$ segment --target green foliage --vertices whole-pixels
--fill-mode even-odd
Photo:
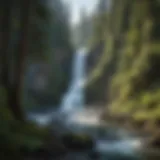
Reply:
[[[105,29],[107,34],[105,40],[105,49],[100,60],[96,66],[91,74],[88,85],[96,89],[95,83],[98,79],[104,75],[108,76],[109,81],[104,81],[104,85],[111,100],[107,102],[107,107],[109,103],[111,113],[114,115],[124,113],[129,115],[134,118],[132,119],[139,120],[143,119],[152,121],[160,119],[160,75],[158,69],[160,66],[160,51],[159,42],[160,36],[158,28],[159,26],[159,21],[157,15],[160,15],[160,6],[158,1],[140,1],[136,0],[132,2],[133,1],[124,1],[119,4],[116,0],[111,3],[113,3],[112,8],[108,17],[108,24],[97,22],[101,27],[102,24]],[[97,32],[98,36],[96,38],[97,41],[102,34]],[[114,45],[110,46],[110,40],[113,39]],[[126,14],[127,10],[129,11],[127,17]],[[97,93],[100,92],[97,88]],[[109,69],[112,72],[108,72]]]
[[[107,43],[108,43],[107,47],[104,48],[105,52],[100,59],[99,62],[95,68],[89,75],[87,78],[87,82],[86,85],[91,85],[101,77],[104,72],[106,65],[110,63],[112,59],[113,58],[111,53],[113,52],[114,45],[114,41],[113,36],[112,38],[109,34],[107,37]]]
[[[37,124],[26,122],[28,123],[17,121],[13,118],[12,114],[8,108],[7,103],[7,97],[5,89],[2,86],[0,89],[1,103],[0,101],[1,106],[0,109],[0,134],[1,148],[1,152],[0,158],[2,158],[1,156],[5,156],[5,158],[9,156],[13,158],[14,157],[20,156],[21,152],[20,154],[22,148],[26,148],[28,151],[32,151],[37,148],[43,145],[45,138],[46,137],[48,133],[48,129],[46,128],[41,128],[36,125]]]
[[[159,102],[160,96],[158,87],[159,85],[159,75],[157,71],[157,68],[160,61],[158,54],[159,54],[158,47],[155,42],[153,45],[150,40],[153,36],[153,22],[149,19],[147,19],[144,17],[152,14],[144,7],[148,8],[149,3],[144,2],[143,11],[141,16],[134,11],[135,14],[132,14],[136,17],[135,20],[139,15],[139,21],[135,21],[131,25],[124,48],[125,47],[129,48],[121,54],[120,59],[119,67],[113,78],[112,85],[111,89],[114,94],[119,90],[117,97],[114,97],[113,100],[116,104],[114,112],[125,110],[129,115],[130,114],[136,119],[158,119],[160,116],[160,100]],[[132,25],[140,22],[141,26],[139,29],[133,28],[132,29]],[[157,21],[154,21],[154,25],[156,25]]]
[[[26,123],[28,124],[18,122],[14,120],[3,119],[3,120],[1,119],[0,127],[1,129],[0,134],[0,138],[1,144],[3,147],[4,148],[0,151],[3,153],[4,151],[4,153],[8,152],[8,153],[12,152],[18,155],[22,154],[21,153],[21,149],[25,148],[28,152],[34,151],[36,149],[42,146],[43,146],[45,138],[46,137],[48,132],[46,128],[40,128],[33,124]]]

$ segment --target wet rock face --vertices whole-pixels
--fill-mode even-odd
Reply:
[[[102,77],[97,82],[91,85],[86,87],[85,96],[86,94],[86,104],[89,105],[103,105],[105,101],[106,95],[105,90],[106,92],[106,87],[103,86],[106,86],[106,75]],[[98,64],[103,54],[104,47],[104,43],[102,42],[99,43],[99,44],[95,46],[92,50],[90,50],[87,57],[87,61],[86,66],[87,76],[90,77],[93,72]]]
[[[36,62],[32,64],[29,65],[26,72],[26,89],[28,93],[28,95],[27,99],[29,99],[29,102],[32,98],[36,101],[35,103],[39,105],[57,105],[60,103],[61,97],[67,89],[69,85],[69,83],[71,79],[72,65],[73,55],[74,51],[70,50],[69,51],[65,50],[57,50],[59,51],[55,51],[53,59],[53,61],[49,63],[41,62]]]
[[[100,58],[102,54],[102,52],[104,48],[104,43],[102,42],[100,42],[97,46],[92,49],[88,54],[87,63],[87,71],[88,73],[92,71],[97,64],[99,59],[100,59]]]

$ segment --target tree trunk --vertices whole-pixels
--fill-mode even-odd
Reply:
[[[1,8],[2,14],[1,19],[0,38],[0,52],[1,60],[0,58],[1,66],[1,79],[2,85],[7,86],[8,86],[8,82],[9,78],[8,71],[9,67],[8,62],[8,48],[10,37],[10,20],[11,10],[12,4],[11,6],[10,0],[6,0],[1,1]]]
[[[8,104],[9,109],[11,110],[15,119],[19,120],[23,120],[22,112],[20,106],[18,106],[14,103],[16,102],[15,97],[16,93],[14,88],[15,88],[14,84],[10,81],[10,77],[9,76],[11,71],[10,68],[10,64],[9,64],[11,56],[9,50],[10,39],[11,27],[11,15],[13,4],[13,0],[5,0],[7,1],[3,1],[2,4],[3,15],[1,21],[2,19],[1,37],[1,53],[2,75],[2,85],[6,88],[7,92],[7,96]]]
[[[14,84],[12,89],[10,93],[10,105],[12,105],[12,110],[14,110],[14,114],[17,119],[20,120],[24,120],[24,114],[22,110],[21,102],[22,96],[21,98],[22,92],[22,88],[24,73],[25,62],[27,57],[27,50],[28,38],[29,20],[29,15],[30,5],[31,1],[29,0],[25,1],[21,1],[21,24],[20,39],[18,47],[18,55],[16,63],[14,79]]]
[[[2,85],[7,89],[8,105],[9,109],[11,110],[15,118],[15,119],[23,121],[24,119],[24,115],[22,110],[21,101],[21,92],[23,79],[24,69],[25,60],[27,55],[27,38],[28,32],[29,16],[30,0],[20,1],[21,5],[21,17],[20,21],[21,25],[20,34],[20,38],[18,46],[18,52],[16,56],[15,69],[13,73],[14,75],[13,79],[14,77],[13,84],[10,80],[9,76],[11,71],[9,61],[10,63],[10,57],[11,59],[9,52],[9,47],[11,28],[11,13],[13,5],[12,5],[14,1],[12,0],[4,0],[3,5],[3,15],[1,18],[2,26],[1,24],[0,43],[1,41],[0,48],[1,60],[2,68],[2,72],[1,76],[2,80]]]

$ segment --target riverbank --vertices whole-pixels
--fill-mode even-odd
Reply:
[[[58,113],[53,115],[52,116],[52,122],[48,125],[49,131],[49,135],[47,135],[45,140],[45,144],[28,154],[31,156],[29,158],[33,160],[42,160],[38,157],[44,157],[42,158],[46,160],[48,157],[48,160],[53,159],[53,158],[59,160],[75,160],[75,156],[79,157],[80,153],[83,156],[80,156],[82,160],[92,160],[96,158],[100,160],[102,159],[99,157],[104,157],[108,158],[108,156],[110,156],[110,149],[112,149],[111,154],[115,154],[119,148],[114,149],[114,147],[112,147],[112,143],[110,143],[110,141],[105,141],[105,145],[108,146],[109,151],[104,151],[103,154],[102,153],[96,152],[95,147],[93,150],[92,146],[89,150],[87,149],[83,149],[89,144],[82,145],[81,140],[83,143],[87,134],[87,140],[90,139],[94,141],[94,145],[97,140],[101,141],[103,146],[103,140],[106,138],[109,140],[110,136],[108,138],[104,131],[105,130],[109,130],[110,132],[110,129],[114,128],[113,133],[114,134],[114,132],[118,132],[120,130],[126,130],[131,133],[131,140],[134,135],[136,140],[138,136],[139,137],[144,141],[143,145],[139,151],[140,152],[133,154],[136,155],[141,154],[147,157],[143,160],[158,160],[160,159],[159,150],[157,149],[152,148],[147,145],[146,141],[150,136],[150,134],[148,133],[141,132],[135,128],[131,127],[126,127],[128,126],[122,123],[117,123],[102,121],[98,120],[98,124],[87,124],[84,122],[81,124],[76,124],[68,126],[66,122],[68,118],[63,115],[59,115]],[[94,112],[87,110],[87,114],[84,110],[82,114],[89,119],[93,117],[95,112],[95,110],[93,110]],[[120,149],[123,156],[123,152],[128,152],[128,148],[124,145],[126,144],[130,146],[129,142],[125,143],[122,143]],[[70,137],[68,141],[67,139],[67,146],[66,144],[66,140],[64,144],[64,135],[68,135],[69,133]],[[95,135],[98,133],[99,137],[100,135],[99,139],[95,139]],[[43,115],[36,117],[39,119],[43,118]],[[114,139],[114,135],[110,137],[112,138],[110,139]],[[69,142],[73,142],[73,138],[74,139],[74,143],[70,144],[72,143]],[[68,116],[71,118],[72,114]],[[78,145],[79,148],[75,150],[76,149]],[[111,157],[109,160],[113,160]],[[127,160],[131,158],[129,158],[124,159]],[[137,160],[135,157],[133,160]],[[76,143],[75,140],[75,135],[76,137]],[[83,113],[84,111],[85,113],[84,115]],[[79,118],[77,116],[77,115],[75,117]],[[84,118],[80,116],[82,119]],[[102,155],[106,154],[107,152],[107,155]],[[124,134],[123,137],[125,138]],[[82,126],[85,125],[85,127]],[[118,146],[120,146],[119,143]],[[96,114],[97,116],[97,111]],[[89,116],[92,115],[91,117]],[[67,118],[66,120],[64,119]],[[71,148],[70,147],[71,144]]]
[[[136,127],[134,126],[136,125],[131,125],[129,122],[125,123],[127,122],[115,121],[117,122],[110,121],[106,123],[106,121],[102,121],[102,123],[106,125],[110,125],[119,128],[121,128],[130,132],[134,135],[140,137],[142,139],[143,147],[141,151],[142,154],[145,155],[146,159],[149,160],[159,160],[160,158],[160,132],[159,128],[155,128],[155,130],[144,129],[142,126]]]
[[[109,160],[113,160],[114,159],[112,158],[109,159],[110,155],[108,152],[100,153],[95,150],[95,141],[92,137],[93,135],[84,134],[83,132],[79,132],[79,129],[78,131],[73,133],[74,132],[71,132],[75,130],[75,126],[70,129],[64,125],[63,121],[62,120],[60,121],[58,120],[51,123],[46,129],[48,130],[46,135],[46,139],[45,137],[42,145],[31,151],[24,151],[23,154],[25,160],[54,160],[52,159],[59,160],[95,160],[102,160],[108,158]],[[144,145],[142,149],[136,154],[139,154],[144,155],[145,159],[143,160],[159,160],[160,158],[159,150],[157,149],[150,148]],[[124,156],[123,158],[122,153],[122,159],[127,160],[131,159],[136,160],[138,159],[130,157],[128,159]],[[117,126],[117,130],[119,130],[119,128],[123,129],[123,127]],[[94,134],[95,131],[89,131],[89,133]],[[116,156],[115,155],[116,158],[114,160],[119,160],[118,158],[120,157]],[[104,127],[105,129],[105,126],[101,127],[103,128]],[[111,153],[112,157],[113,156],[111,151]]]

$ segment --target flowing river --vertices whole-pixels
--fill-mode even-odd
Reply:
[[[77,50],[73,63],[72,79],[68,90],[62,99],[61,104],[58,110],[51,110],[45,113],[39,114],[30,114],[29,118],[33,120],[42,125],[48,124],[55,119],[59,118],[63,113],[63,120],[61,120],[64,125],[71,126],[71,128],[77,132],[85,132],[91,135],[95,138],[96,144],[96,148],[95,146],[96,151],[100,153],[101,157],[98,159],[103,160],[132,160],[143,159],[143,155],[141,154],[142,144],[141,139],[133,135],[127,131],[113,127],[104,126],[100,123],[98,111],[92,110],[87,110],[85,107],[85,95],[83,85],[85,82],[86,72],[85,67],[86,59],[87,55],[85,49]]]

